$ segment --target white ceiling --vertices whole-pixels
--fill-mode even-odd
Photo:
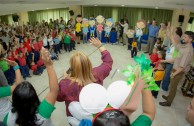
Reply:
[[[58,8],[63,8],[74,5],[95,6],[93,5],[104,6],[121,6],[121,5],[137,7],[147,7],[152,8],[159,7],[159,9],[173,9],[177,8],[182,9],[187,9],[192,11],[193,13],[194,11],[194,0],[0,0],[0,15],[10,14],[19,12],[37,10],[43,10],[49,8],[49,9]]]

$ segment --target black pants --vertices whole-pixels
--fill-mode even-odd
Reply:
[[[138,48],[134,47],[133,48],[131,51],[131,56],[132,58],[137,55],[137,49]]]
[[[65,43],[64,44],[64,48],[66,52],[69,51],[70,53],[70,42],[69,44]]]
[[[158,94],[159,91],[151,91],[153,96],[156,98],[157,98]],[[161,81],[155,81],[155,82],[158,86],[160,88]]]

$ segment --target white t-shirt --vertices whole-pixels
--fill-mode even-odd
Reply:
[[[5,98],[0,98],[0,121],[4,122],[3,121],[3,120],[6,115],[11,109],[11,104],[9,100],[8,101],[8,97],[3,97]]]
[[[48,37],[44,37],[43,40],[43,46],[47,46],[48,45],[47,38]]]
[[[120,25],[124,28],[123,33],[126,33],[128,29],[128,23],[124,23],[126,24],[122,24]]]
[[[52,37],[50,38],[48,38],[49,45],[52,46],[54,43]]]
[[[174,51],[175,48],[173,44],[166,50],[166,58],[164,59],[169,60],[173,59],[173,55]]]

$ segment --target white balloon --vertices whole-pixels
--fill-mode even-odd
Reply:
[[[102,85],[94,83],[90,83],[92,84],[89,84],[82,89],[80,93],[79,98],[80,103],[83,108],[84,109],[90,113],[95,114],[104,110],[108,104],[106,97],[107,92],[105,88]]]
[[[117,109],[121,107],[121,106],[124,102],[130,93],[131,89],[131,87],[127,85],[127,82],[123,81],[116,81],[112,83],[111,83],[107,90],[107,98],[108,102],[113,108],[117,108]]]

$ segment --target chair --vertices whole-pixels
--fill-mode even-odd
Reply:
[[[110,34],[110,42],[113,43],[111,44],[116,43],[117,39],[117,32],[115,31],[111,31]]]
[[[191,67],[190,71],[185,75],[185,80],[181,88],[182,92],[184,96],[188,96],[188,91],[191,91],[194,86],[194,69]]]

